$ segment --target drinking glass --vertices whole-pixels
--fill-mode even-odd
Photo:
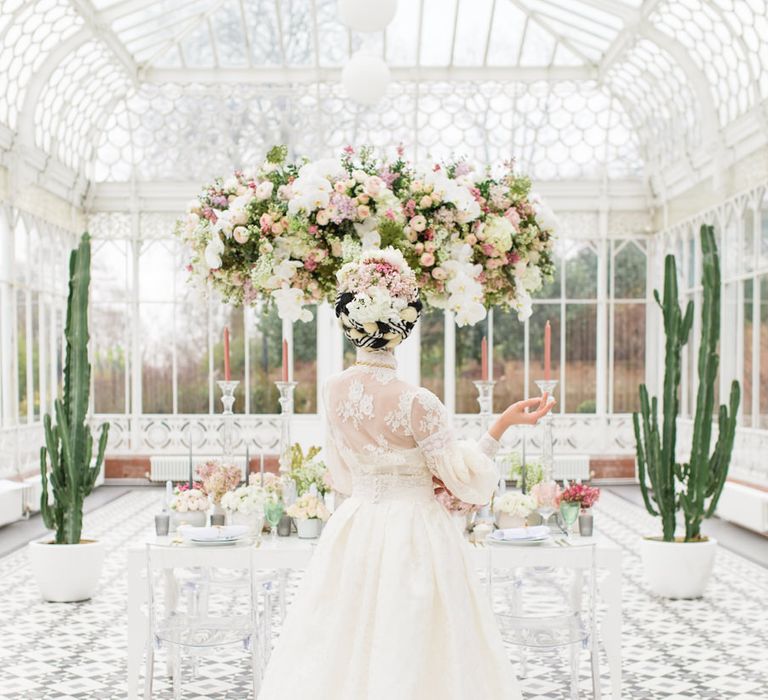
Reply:
[[[269,500],[265,503],[264,512],[266,519],[270,526],[271,530],[270,539],[273,547],[277,547],[277,527],[283,514],[284,510],[283,504],[281,500],[275,498]]]
[[[578,518],[580,510],[580,504],[576,502],[566,502],[564,501],[560,503],[560,513],[565,524],[566,534],[567,536],[569,534],[572,527]]]
[[[537,510],[542,517],[542,524],[547,525],[550,517],[556,510],[556,501],[558,493],[558,484],[554,481],[541,482],[537,487],[536,494],[538,505]]]

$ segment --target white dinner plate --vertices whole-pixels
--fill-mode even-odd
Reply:
[[[186,543],[195,546],[220,546],[235,545],[243,542],[246,538],[241,536],[240,538],[216,540],[187,540]]]
[[[235,540],[241,538],[248,533],[249,529],[247,526],[239,525],[231,525],[229,526],[197,527],[187,526],[182,526],[178,528],[179,535],[186,541],[193,541],[197,543],[204,542],[217,542]]]
[[[535,539],[519,540],[506,540],[496,539],[489,536],[487,541],[496,544],[518,546],[533,546],[540,545],[551,540],[551,536]]]

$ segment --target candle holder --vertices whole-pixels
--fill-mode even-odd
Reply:
[[[234,463],[233,446],[233,412],[232,410],[235,400],[234,392],[240,381],[218,381],[217,383],[222,392],[221,400],[223,407],[222,417],[221,438],[223,461],[228,464]]]
[[[548,482],[552,481],[554,469],[553,442],[553,434],[552,430],[553,422],[553,417],[550,411],[542,420],[543,429],[542,448],[542,459],[543,481]],[[547,393],[549,402],[554,401],[553,393],[557,386],[558,380],[536,380],[535,383],[542,394]]]
[[[482,429],[487,430],[490,426],[491,421],[493,414],[493,390],[496,382],[492,380],[477,380],[473,382],[478,392],[478,396],[477,400],[480,408],[480,418]]]
[[[281,431],[280,444],[279,467],[280,473],[286,473],[290,471],[291,463],[291,421],[294,410],[294,392],[297,385],[296,381],[277,381],[275,382],[280,394],[279,401],[281,408]]]

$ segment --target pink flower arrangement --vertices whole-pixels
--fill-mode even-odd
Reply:
[[[559,507],[560,502],[562,497],[562,493],[558,484],[554,481],[547,482],[543,481],[538,483],[531,489],[530,494],[536,500],[538,507]]]
[[[217,461],[211,460],[197,467],[197,473],[202,482],[202,489],[205,494],[211,497],[214,503],[219,504],[223,495],[229,491],[234,490],[239,484],[241,480],[241,471],[239,467],[232,465],[224,465]]]
[[[561,500],[565,502],[575,503],[579,503],[582,509],[587,509],[592,507],[599,498],[600,494],[600,489],[596,487],[591,487],[587,485],[579,483],[573,483],[564,490],[561,495]]]
[[[479,506],[462,501],[451,493],[441,482],[435,479],[433,482],[435,499],[452,515],[467,515],[479,509]]]

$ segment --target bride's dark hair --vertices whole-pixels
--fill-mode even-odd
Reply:
[[[401,311],[401,320],[396,322],[390,321],[385,322],[381,321],[370,322],[362,324],[351,319],[348,313],[347,306],[355,298],[355,294],[351,292],[342,292],[336,297],[335,306],[336,316],[340,319],[345,336],[357,347],[375,350],[393,348],[408,337],[418,320],[423,306],[421,301],[418,297],[409,303],[406,308]]]

